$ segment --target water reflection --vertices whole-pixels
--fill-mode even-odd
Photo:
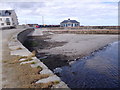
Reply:
[[[111,44],[107,47],[107,48],[100,51],[96,53],[95,54],[94,56],[87,59],[85,59],[79,60],[75,62],[70,66],[66,66],[62,67],[62,72],[60,74],[62,80],[67,83],[70,88],[117,88],[118,86],[118,59],[120,56],[118,54],[118,43],[120,43],[120,42],[115,42]]]

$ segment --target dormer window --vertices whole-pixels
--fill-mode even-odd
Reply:
[[[7,15],[11,15],[11,12],[10,12],[6,10],[5,13]]]

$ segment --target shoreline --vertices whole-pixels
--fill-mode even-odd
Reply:
[[[52,70],[58,67],[69,65],[69,61],[73,61],[73,60],[82,58],[86,56],[88,56],[92,53],[104,47],[108,44],[113,42],[118,41],[118,39],[117,35],[86,35],[70,34],[54,34],[52,35],[48,35],[37,37],[33,37],[32,36],[33,40],[37,40],[38,43],[40,43],[39,46],[38,47],[33,47],[32,50],[35,50],[37,52],[36,56],[45,64]],[[86,43],[90,43],[90,46],[85,46]],[[102,44],[96,42],[100,42],[100,40]],[[42,43],[43,45],[44,46],[40,46]],[[82,49],[81,50],[81,51],[78,50]],[[94,42],[92,43],[89,42]],[[78,46],[80,45],[81,47]],[[106,41],[103,41],[104,40]]]

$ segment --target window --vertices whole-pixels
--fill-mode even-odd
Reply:
[[[12,14],[11,13],[11,12],[7,10],[6,9],[5,13],[7,16]]]
[[[73,25],[76,26],[76,24]]]
[[[70,25],[73,27],[73,24]]]
[[[10,19],[8,18],[6,18],[6,25],[10,25]]]
[[[70,26],[70,24],[67,25]]]
[[[10,22],[6,22],[7,25],[10,25]]]
[[[10,19],[8,18],[6,18],[6,22],[10,22]]]
[[[66,23],[66,28],[68,26]]]
[[[0,18],[0,21],[2,21],[2,18]]]
[[[1,23],[1,26],[4,26],[4,23]]]

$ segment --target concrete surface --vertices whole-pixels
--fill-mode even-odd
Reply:
[[[2,87],[2,31],[0,29],[0,90]]]
[[[54,75],[52,76],[51,76],[45,79],[42,79],[36,82],[37,83],[46,83],[50,82],[59,81],[60,82],[61,81],[59,77],[55,75]]]
[[[24,42],[24,38],[25,40],[27,33],[30,31],[24,31],[23,30],[19,29],[13,29],[11,30],[6,30],[2,31],[3,35],[2,33],[3,37],[2,42],[3,47],[2,48],[4,49],[0,50],[3,52],[3,58],[2,57],[1,62],[2,64],[2,59],[3,59],[5,58],[4,53],[5,55],[5,52],[9,53],[11,54],[9,55],[22,56],[29,56],[33,54],[29,51],[23,46],[22,45],[20,42],[21,41],[22,42]],[[43,70],[39,73],[42,74],[50,74],[50,75],[49,77],[44,79],[42,82],[46,81],[46,83],[49,82],[53,81],[58,80],[61,82],[57,84],[59,85],[59,86],[63,86],[59,88],[63,88],[64,85],[64,88],[68,88],[66,84],[65,83],[61,81],[59,77],[55,75],[54,74],[51,70],[48,69],[46,65],[45,65],[41,62],[40,61],[40,60],[35,57],[32,57],[33,60],[29,61],[27,61],[21,60],[21,63],[19,64],[26,64],[28,63],[32,65],[29,65],[34,68],[39,66],[42,67]],[[5,79],[4,80],[3,83],[1,79],[1,84],[4,85],[5,85],[6,82],[8,86],[9,83],[11,83],[13,82],[9,82],[6,77],[6,81],[5,78],[5,77],[7,75],[3,75],[4,77],[1,77]],[[10,48],[10,52],[7,50],[6,51],[6,46],[9,50]],[[19,41],[17,40],[17,36],[18,34],[18,38],[20,41]],[[35,64],[32,64],[30,63],[35,62]],[[41,80],[37,81],[40,82],[41,82]],[[23,32],[21,33],[20,33],[22,30]],[[54,84],[54,88],[56,87]],[[63,84],[61,85],[58,84]],[[1,74],[2,76],[2,72]],[[12,88],[14,88],[13,86]],[[9,59],[9,56],[8,57]]]
[[[6,54],[2,52],[7,52],[5,48],[8,47],[8,42],[10,39],[10,38],[14,33],[22,31],[21,29],[9,29],[11,30],[8,29],[6,30],[0,30],[0,35],[1,33],[0,38],[0,44],[1,42],[0,47],[0,69],[1,67],[0,76],[0,88],[2,88],[2,82],[3,84],[2,79],[4,75],[2,77],[2,61],[4,58],[4,54]],[[5,83],[7,82],[6,80]]]

